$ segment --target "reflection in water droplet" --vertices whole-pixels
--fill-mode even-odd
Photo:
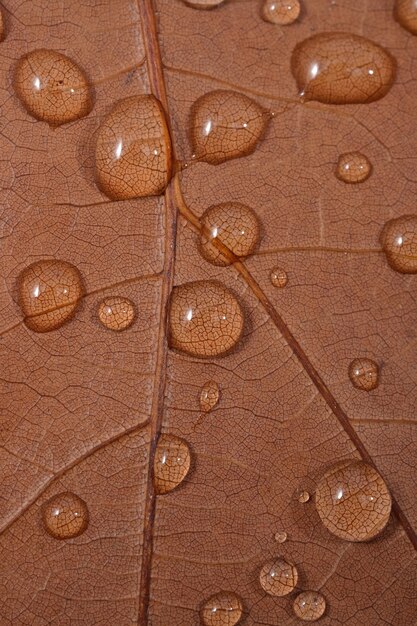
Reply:
[[[300,491],[298,495],[298,501],[301,503],[305,503],[309,501],[310,499],[310,493],[307,491]]]
[[[356,542],[370,540],[380,533],[386,525],[389,519],[391,508],[391,498],[387,487],[383,479],[373,467],[361,461],[345,461],[336,465],[324,474],[317,487],[316,494],[316,509],[324,525],[330,532],[343,539]]]
[[[304,591],[297,596],[293,604],[294,612],[297,617],[304,621],[316,621],[324,614],[326,607],[326,602],[324,596],[320,593],[313,591]]]
[[[243,612],[243,603],[239,596],[232,592],[222,591],[212,596],[205,602],[200,611],[201,621],[204,626],[235,626],[241,619]]]
[[[282,288],[286,286],[288,282],[288,276],[284,269],[278,268],[274,268],[271,272],[270,276],[271,282],[274,286],[278,288]]]
[[[29,265],[20,275],[18,281],[19,303],[24,317],[24,321],[27,327],[36,332],[47,332],[57,329],[72,317],[78,307],[84,292],[80,273],[76,267],[64,261],[56,260],[42,260]]]
[[[210,412],[214,407],[218,404],[220,396],[220,391],[219,387],[217,383],[213,381],[209,381],[202,388],[199,401],[201,410],[206,413]]]
[[[184,284],[174,288],[172,292],[169,319],[169,339],[170,347],[197,357],[210,357],[223,355],[233,348],[239,340],[243,332],[244,320],[243,312],[238,302],[229,290],[219,283],[212,281],[197,281]]]
[[[213,206],[206,210],[201,219],[203,230],[200,241],[200,252],[205,259],[215,265],[224,266],[233,263],[235,257],[245,258],[253,253],[259,241],[260,232],[258,219],[252,209],[239,203],[233,202],[228,202]],[[229,257],[215,246],[214,239],[220,242],[232,253]]]
[[[274,536],[275,540],[279,543],[284,543],[287,539],[287,533],[285,532],[277,532]]]
[[[107,297],[99,303],[98,310],[98,316],[101,323],[110,330],[119,331],[125,330],[131,326],[135,318],[135,307],[132,301],[126,298],[117,296]]]
[[[226,0],[183,0],[184,3],[189,6],[193,8],[200,9],[212,9],[222,4]]]
[[[366,156],[358,152],[351,152],[340,155],[338,161],[335,173],[337,178],[346,183],[350,183],[351,184],[364,182],[370,175],[372,171],[372,165]]]
[[[265,0],[262,9],[262,16],[264,20],[278,25],[288,25],[296,21],[299,16],[301,7],[299,0]]]
[[[396,0],[394,8],[394,15],[396,20],[400,23],[402,27],[409,31],[411,33],[415,35],[417,34],[417,0]]]
[[[172,434],[161,434],[158,441],[155,453],[154,466],[154,486],[156,494],[164,494],[171,491],[180,485],[190,470],[191,456],[189,447],[186,441]]]
[[[282,558],[277,559],[266,563],[262,568],[260,572],[260,583],[265,592],[274,596],[284,596],[292,592],[297,584],[298,574],[296,567],[286,561]]]
[[[191,140],[194,154],[194,158],[213,164],[218,164],[230,159],[246,156],[254,151],[257,144],[263,136],[270,116],[260,105],[250,98],[240,93],[226,90],[215,90],[204,95],[197,99],[192,108],[191,115]]]
[[[65,492],[54,496],[42,506],[42,518],[46,531],[52,536],[57,539],[68,539],[81,535],[86,529],[89,522],[89,517],[87,505],[82,499],[73,493]]]
[[[171,177],[172,165],[172,157],[171,142],[164,112],[159,101],[153,95],[141,95],[126,98],[118,102],[104,119],[98,132],[95,155],[97,184],[108,197],[118,200],[161,194],[165,189]]]
[[[334,104],[367,103],[380,99],[389,91],[394,81],[396,65],[395,61],[387,51],[377,44],[363,37],[347,33],[321,33],[308,38],[297,45],[292,53],[291,66],[292,72],[296,80],[302,98],[306,100],[314,100],[325,103]]]
[[[385,224],[380,236],[380,241],[388,262],[393,269],[402,273],[417,273],[417,216],[413,215],[405,215],[398,218],[392,219]]]
[[[27,110],[33,117],[46,122],[53,126],[58,126],[75,120],[87,115],[92,107],[92,97],[87,78],[82,69],[73,61],[66,56],[53,50],[39,49],[30,52],[19,60],[16,66],[14,74],[14,86],[17,94]]]
[[[348,373],[349,373],[349,377],[352,383],[356,388],[367,391],[371,391],[377,387],[379,382],[379,371],[378,364],[373,360],[366,358],[357,358],[350,363]]]

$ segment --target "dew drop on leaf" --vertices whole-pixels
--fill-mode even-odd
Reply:
[[[42,518],[45,529],[51,536],[57,539],[69,539],[81,535],[86,529],[89,522],[89,515],[87,506],[84,500],[73,493],[69,492],[64,492],[54,496],[42,506]]]
[[[394,7],[394,14],[395,18],[400,24],[404,28],[414,35],[417,35],[417,0],[396,0]]]
[[[340,155],[338,161],[335,172],[337,178],[346,183],[352,184],[364,182],[372,174],[372,165],[366,156],[359,152],[348,152]]]
[[[190,468],[191,460],[191,455],[189,447],[186,441],[172,434],[161,434],[158,441],[155,453],[154,466],[154,486],[156,494],[164,494],[171,491],[180,485],[188,473]]]
[[[243,604],[241,598],[235,593],[227,591],[222,591],[210,597],[203,605],[200,611],[201,622],[205,626],[235,626],[241,620],[243,613]]]
[[[284,543],[287,539],[287,533],[282,531],[275,533],[274,537],[277,542],[280,543]]]
[[[262,9],[262,16],[265,21],[282,26],[291,24],[297,20],[299,16],[301,7],[299,0],[265,0]]]
[[[380,242],[389,264],[396,271],[407,274],[411,274],[417,273],[417,216],[413,215],[405,215],[398,218],[392,219],[385,224],[380,236]]]
[[[260,583],[265,592],[273,596],[284,596],[292,592],[297,584],[298,574],[296,567],[282,558],[279,558],[268,562],[261,568],[259,577]]]
[[[379,368],[376,362],[368,358],[357,358],[350,363],[348,371],[350,380],[356,388],[366,391],[370,391],[376,388],[379,382]]]
[[[322,594],[314,591],[304,591],[295,598],[293,605],[294,612],[297,617],[302,620],[311,622],[316,621],[323,615],[326,609],[326,600]]]
[[[98,317],[103,326],[111,330],[118,331],[124,330],[130,327],[134,321],[135,317],[135,307],[133,302],[127,298],[116,296],[111,297],[107,297],[100,302],[98,308]]]
[[[211,411],[218,403],[220,398],[220,389],[217,383],[213,381],[208,381],[203,387],[201,391],[199,400],[200,408],[203,412],[207,413]]]
[[[298,501],[301,503],[307,503],[310,499],[310,494],[308,491],[302,490],[304,491],[300,491],[298,495]]]
[[[270,278],[272,285],[278,288],[282,288],[286,286],[288,282],[288,276],[286,272],[286,271],[281,268],[276,267],[272,270],[270,274]]]

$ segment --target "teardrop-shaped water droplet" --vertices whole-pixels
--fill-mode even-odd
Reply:
[[[210,412],[214,407],[218,404],[220,396],[220,389],[217,383],[213,381],[208,381],[203,387],[201,391],[199,401],[201,410],[206,413]]]
[[[205,626],[235,626],[240,621],[243,614],[243,604],[241,598],[235,593],[228,591],[222,591],[211,596],[203,605],[200,611],[201,622]]]
[[[271,283],[276,287],[278,288],[282,288],[286,286],[288,282],[288,276],[285,270],[282,269],[277,267],[272,270],[270,274]]]
[[[118,102],[104,119],[98,133],[95,154],[97,184],[108,197],[118,200],[161,194],[165,189],[170,179],[172,171],[172,153],[170,136],[163,108],[159,101],[152,95],[141,95],[126,98]]]
[[[99,304],[98,309],[98,317],[103,326],[111,330],[120,331],[127,329],[133,324],[136,314],[134,303],[127,298],[116,296],[104,298]]]
[[[297,45],[292,53],[291,66],[292,72],[295,78],[302,98],[332,104],[347,104],[372,102],[385,96],[394,82],[396,66],[395,60],[386,50],[377,44],[363,37],[349,33],[321,33],[308,38]]]
[[[298,574],[296,567],[282,558],[280,558],[267,562],[262,568],[260,572],[260,583],[265,592],[274,596],[284,596],[292,592],[297,584]]]
[[[161,434],[158,441],[155,453],[154,466],[154,486],[156,494],[164,494],[171,491],[180,485],[188,473],[190,468],[191,460],[191,455],[189,447],[186,441],[172,434]]]
[[[221,5],[226,0],[183,0],[184,3],[189,6],[196,9],[209,10]]]
[[[399,272],[409,274],[417,273],[417,216],[413,215],[405,215],[398,218],[392,219],[385,224],[380,236],[380,241],[388,262],[393,269]]]
[[[326,601],[324,597],[321,593],[313,591],[304,591],[295,598],[293,605],[295,615],[300,619],[304,621],[317,621],[324,613],[326,609]]]
[[[359,152],[350,152],[340,155],[339,157],[335,172],[337,178],[346,183],[352,184],[364,182],[372,174],[372,165],[366,156]]]
[[[70,319],[74,314],[79,305],[84,292],[80,273],[76,267],[67,262],[59,260],[41,260],[33,263],[23,270],[18,280],[19,303],[24,317],[24,321],[27,327],[36,332],[47,332],[57,329]]]
[[[213,164],[218,164],[233,158],[242,157],[252,153],[263,136],[271,115],[256,102],[245,95],[237,92],[226,90],[215,90],[203,95],[194,103],[191,113],[191,141],[195,158]]]
[[[87,115],[92,107],[92,94],[85,73],[76,63],[66,56],[53,50],[39,49],[30,52],[20,59],[16,66],[14,74],[14,87],[18,96],[29,113],[35,118],[46,122],[53,126],[58,126],[75,120]]]
[[[348,373],[349,373],[349,377],[352,383],[356,388],[366,391],[370,391],[376,388],[379,382],[379,368],[376,362],[367,358],[357,358],[350,363]]]
[[[223,355],[231,350],[238,342],[242,334],[244,325],[244,315],[239,303],[230,291],[220,283],[213,281],[197,281],[184,284],[174,288],[172,292],[169,317],[169,341],[170,347],[194,356],[203,358]]]
[[[318,484],[315,497],[316,507],[318,514],[326,528],[335,535],[343,539],[355,542],[368,541],[380,533],[385,527],[389,519],[391,510],[391,497],[385,482],[377,471],[371,466],[361,461],[345,461],[338,464],[326,472]]]
[[[394,8],[394,14],[395,18],[401,25],[404,28],[414,35],[417,35],[417,0],[396,0]]]
[[[297,20],[300,14],[301,7],[299,0],[265,0],[262,9],[262,16],[265,21],[282,26],[291,24]]]
[[[87,528],[89,521],[89,515],[87,506],[84,500],[73,493],[69,492],[64,492],[54,496],[42,506],[42,518],[45,529],[51,536],[57,539],[68,539],[76,537],[83,533]]]

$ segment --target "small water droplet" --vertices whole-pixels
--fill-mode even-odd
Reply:
[[[282,558],[278,558],[278,559],[267,562],[262,568],[260,572],[260,583],[265,592],[273,596],[284,596],[292,592],[297,584],[298,574],[296,567]]]
[[[212,596],[205,602],[200,611],[201,621],[204,626],[235,626],[241,619],[243,612],[243,604],[241,598],[235,593],[228,591],[222,591]]]
[[[321,33],[308,38],[297,45],[292,53],[291,66],[292,72],[296,80],[302,99],[332,104],[347,104],[372,102],[385,96],[394,82],[396,65],[395,60],[386,50],[377,44],[363,37],[348,33]]]
[[[308,491],[302,490],[304,491],[299,492],[298,497],[298,501],[301,503],[307,503],[310,499],[310,494]]]
[[[207,10],[212,9],[216,7],[221,5],[226,0],[183,0],[184,3],[189,6],[193,8]]]
[[[322,522],[329,531],[343,539],[355,542],[367,541],[373,538],[381,532],[388,522],[391,510],[391,497],[385,482],[377,471],[371,466],[361,461],[344,461],[336,465],[326,472],[318,484],[315,498],[317,511]]]
[[[237,343],[242,335],[244,324],[243,312],[238,302],[231,292],[220,283],[213,281],[197,281],[184,284],[174,288],[172,292],[169,317],[169,339],[170,347],[194,356],[203,358],[223,355],[231,350]]]
[[[159,438],[156,449],[154,463],[154,485],[156,494],[164,494],[171,491],[180,485],[190,470],[191,456],[189,447],[186,441],[172,434],[162,434]]]
[[[275,268],[271,271],[270,276],[271,282],[274,286],[278,288],[282,288],[286,286],[288,282],[288,276],[285,270],[284,270],[280,268]]]
[[[206,413],[210,412],[214,407],[218,404],[220,396],[220,391],[219,387],[217,383],[213,381],[208,381],[203,387],[201,391],[199,401],[201,410]]]
[[[297,20],[299,16],[301,8],[299,0],[265,0],[262,9],[262,16],[265,21],[280,25],[287,25],[291,24]]]
[[[95,153],[97,184],[108,197],[117,200],[129,199],[163,193],[170,179],[172,171],[172,153],[170,136],[164,112],[159,101],[153,95],[141,95],[126,98],[118,102],[104,119],[98,133]]]
[[[76,267],[67,262],[58,260],[41,260],[31,264],[21,273],[18,280],[19,304],[23,313],[26,326],[36,332],[46,332],[54,330],[60,327],[72,317],[79,305],[84,292],[80,273]]]
[[[107,297],[100,302],[98,308],[98,317],[103,326],[111,330],[118,331],[124,330],[130,327],[134,321],[136,313],[134,303],[130,300],[126,298],[117,296]]]
[[[356,388],[367,391],[371,391],[377,387],[379,382],[379,368],[376,362],[367,358],[357,358],[350,363],[348,373],[349,373],[349,377],[352,383]]]
[[[233,263],[235,257],[244,258],[252,254],[258,245],[260,233],[259,222],[253,210],[246,206],[235,202],[228,202],[213,206],[206,210],[201,219],[203,230],[200,241],[200,252],[206,260],[217,266],[225,266]],[[229,257],[215,245],[216,239],[232,253]]]
[[[313,591],[304,591],[295,598],[293,605],[295,615],[300,619],[304,621],[317,621],[324,613],[326,609],[326,602],[324,596],[320,593]]]
[[[248,155],[252,153],[263,136],[270,118],[270,114],[256,102],[247,96],[237,92],[226,90],[215,90],[204,95],[197,99],[192,108],[191,115],[191,141],[195,158],[213,164],[219,164],[227,160]]]
[[[274,536],[275,540],[279,543],[284,543],[287,539],[287,533],[285,532],[276,532]]]
[[[395,18],[400,24],[400,25],[411,33],[415,35],[417,34],[417,0],[396,0],[394,10],[394,14]]]
[[[39,49],[30,52],[19,60],[16,66],[14,74],[14,86],[18,96],[29,113],[37,119],[48,123],[52,126],[58,126],[86,116],[92,108],[92,97],[87,78],[84,72],[76,63],[66,56],[53,50]]]
[[[372,165],[366,156],[358,152],[350,152],[340,155],[339,157],[335,172],[337,178],[343,182],[352,184],[364,182],[372,174]]]
[[[64,492],[54,496],[42,506],[42,518],[45,529],[51,536],[57,539],[68,539],[76,537],[83,533],[87,528],[89,521],[89,515],[87,506],[84,500],[73,493],[69,492]]]
[[[393,269],[401,273],[412,274],[417,273],[417,216],[413,215],[405,215],[398,218],[392,219],[385,224],[380,236],[380,241],[388,262]]]

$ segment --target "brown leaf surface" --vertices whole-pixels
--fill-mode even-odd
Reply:
[[[378,236],[386,220],[414,211],[416,134],[415,120],[417,40],[392,19],[392,1],[304,0],[301,20],[284,29],[261,20],[258,0],[228,0],[213,11],[199,11],[178,0],[36,0],[4,0],[6,38],[0,45],[1,241],[2,245],[1,336],[1,579],[0,624],[198,626],[201,602],[221,590],[236,592],[244,601],[244,626],[274,626],[301,623],[292,613],[293,594],[282,598],[267,596],[258,582],[261,565],[281,554],[298,567],[300,589],[319,589],[328,603],[322,626],[410,626],[417,623],[415,466],[416,336],[415,277],[393,272],[382,255]],[[190,159],[189,112],[195,100],[209,91],[229,88],[239,91],[276,113],[262,142],[251,155],[218,165],[194,164],[170,184],[164,196],[113,203],[94,183],[94,142],[100,122],[120,98],[152,92],[166,108],[178,159]],[[290,66],[290,50],[304,38],[324,30],[353,32],[383,44],[399,62],[396,83],[384,98],[371,104],[338,107],[298,101]],[[386,530],[370,543],[348,543],[328,533],[315,511],[314,498],[302,504],[297,497],[301,490],[313,492],[324,471],[335,462],[362,457],[373,462],[385,479],[397,504]],[[238,348],[226,356],[203,361],[167,350],[165,313],[172,286],[204,278],[228,285],[243,307],[247,322]],[[52,48],[77,61],[94,85],[94,107],[87,117],[55,129],[30,117],[13,94],[12,69],[19,58],[35,48]],[[80,269],[87,292],[73,321],[52,332],[38,335],[25,326],[17,303],[16,278],[25,267],[41,258],[59,258]],[[210,205],[234,201],[253,207],[261,223],[261,247],[243,264],[218,268],[203,260],[198,250],[198,219]],[[188,441],[193,457],[192,470],[178,490],[154,497],[151,469],[159,432],[174,434]],[[61,542],[44,533],[41,523],[41,504],[62,491],[73,491],[87,503],[91,522],[83,535]],[[118,295],[136,302],[136,322],[125,332],[111,332],[100,325],[95,312],[102,298]],[[373,164],[373,175],[361,185],[345,185],[334,176],[338,155],[362,149]],[[381,384],[369,394],[354,388],[347,377],[349,362],[362,355],[381,364]],[[220,387],[220,401],[206,414],[198,405],[202,387],[211,380]],[[272,286],[269,276],[274,267],[284,267],[290,280],[283,290]],[[279,545],[274,536],[285,531],[289,540]]]

